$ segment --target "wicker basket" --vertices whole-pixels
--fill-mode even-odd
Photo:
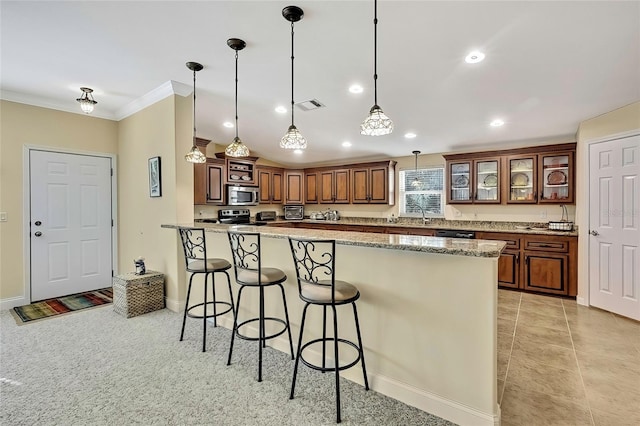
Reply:
[[[572,231],[573,229],[573,222],[563,221],[551,221],[549,222],[548,223],[548,228],[549,230],[562,231]]]
[[[164,308],[165,306],[164,291],[164,274],[154,271],[148,271],[143,275],[137,275],[133,273],[118,275],[113,277],[113,295],[114,311],[119,314],[129,318]]]

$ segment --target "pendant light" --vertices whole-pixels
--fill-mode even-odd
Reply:
[[[249,156],[250,152],[247,146],[243,144],[238,135],[238,57],[238,51],[245,48],[246,44],[243,40],[235,38],[231,38],[227,40],[227,44],[231,49],[235,50],[235,123],[236,135],[231,144],[226,147],[225,152],[226,156],[233,157],[245,157]]]
[[[186,64],[187,68],[193,71],[193,87],[194,85],[193,94],[193,145],[190,151],[185,156],[185,160],[192,163],[206,163],[206,157],[199,149],[196,145],[196,72],[201,70],[204,68],[201,64],[194,62],[187,62]]]
[[[291,23],[291,123],[286,134],[282,138],[280,142],[280,147],[286,149],[302,150],[307,148],[307,140],[303,137],[294,124],[294,23],[302,19],[303,15],[303,10],[296,6],[287,6],[282,10],[282,14],[285,19]]]
[[[85,87],[81,87],[80,89],[82,93],[81,97],[76,99],[80,104],[82,111],[87,114],[90,114],[94,109],[95,104],[97,104],[92,95],[93,89]]]
[[[414,190],[420,188],[422,184],[418,177],[418,167],[417,169],[418,156],[421,152],[417,150],[411,152],[415,155],[415,174],[414,178],[411,183],[411,186]]]
[[[374,0],[374,82],[374,104],[370,110],[369,116],[361,123],[361,134],[364,135],[377,136],[389,134],[393,131],[394,126],[392,120],[387,116],[384,113],[377,103],[377,25],[378,21],[377,16],[377,0]]]

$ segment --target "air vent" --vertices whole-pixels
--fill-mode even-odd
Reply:
[[[304,101],[294,104],[299,108],[304,111],[308,111],[325,107],[325,105],[321,103],[317,100],[316,99],[312,99],[310,100]]]

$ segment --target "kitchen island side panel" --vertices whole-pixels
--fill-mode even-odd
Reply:
[[[499,408],[497,402],[497,257],[475,257],[337,244],[336,249],[336,279],[349,281],[359,288],[361,296],[357,304],[371,389],[462,425],[493,425],[499,423]],[[297,341],[303,304],[299,298],[294,267],[287,239],[262,236],[262,265],[283,269],[288,278],[284,284],[294,340]],[[208,252],[210,256],[231,258],[226,234],[216,230],[207,233]],[[339,335],[350,340],[356,340],[351,306],[338,307]],[[322,309],[310,307],[304,341],[321,337]],[[243,306],[239,318],[257,315],[257,292],[246,291],[243,295]],[[275,290],[266,296],[266,313],[282,316],[281,296]],[[362,385],[362,371],[358,365],[340,374]],[[288,353],[288,341],[282,336],[268,344]],[[344,350],[345,361],[352,359],[349,350]],[[221,322],[230,329],[231,321]]]

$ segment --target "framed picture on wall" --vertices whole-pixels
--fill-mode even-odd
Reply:
[[[161,184],[161,157],[153,157],[148,160],[149,176],[149,185],[150,197],[161,197],[162,193]]]

